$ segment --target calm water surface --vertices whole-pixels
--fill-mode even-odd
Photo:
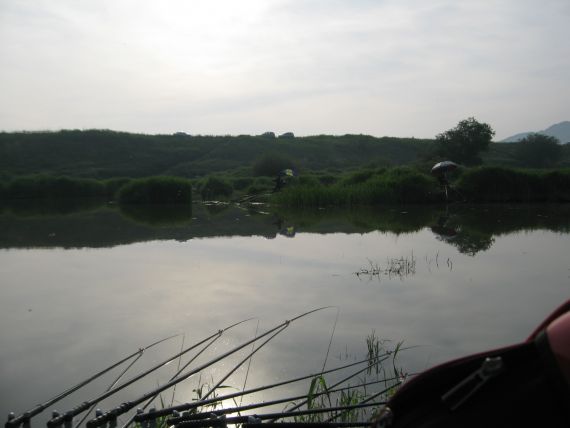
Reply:
[[[192,213],[169,220],[159,216],[122,213],[113,208],[45,213],[5,210],[0,219],[0,412],[21,412],[148,343],[172,334],[184,333],[184,344],[191,344],[232,323],[251,317],[257,318],[227,332],[201,361],[304,311],[323,306],[334,306],[294,323],[254,356],[247,385],[260,385],[321,369],[334,328],[327,368],[365,355],[365,337],[374,330],[377,336],[417,347],[401,354],[400,364],[408,371],[416,371],[454,357],[523,340],[548,313],[570,296],[570,224],[568,207],[517,207],[396,207],[357,212],[267,213],[230,207],[195,207]],[[179,350],[183,336],[147,352],[137,367],[144,368]],[[120,398],[127,399],[165,380],[175,371],[175,362],[140,386],[127,390]],[[389,267],[393,259],[402,259],[414,264],[408,272],[374,275],[354,272]],[[231,366],[230,360],[209,370],[200,381],[214,382]],[[190,400],[195,384],[190,381],[177,388],[175,401]],[[69,403],[87,399],[110,382],[106,378]],[[242,387],[245,367],[228,380],[229,386]]]

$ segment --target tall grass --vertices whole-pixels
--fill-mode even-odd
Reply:
[[[190,181],[185,179],[173,177],[163,177],[159,176],[133,180],[128,183],[119,189],[118,194],[118,199],[120,203],[127,204],[189,204],[192,200],[192,187]]]
[[[202,200],[210,200],[216,198],[222,197],[226,198],[231,196],[234,190],[232,184],[227,180],[223,178],[214,176],[210,176],[199,184],[199,190]]]
[[[409,167],[395,167],[397,168],[364,169],[343,177],[332,185],[323,185],[319,180],[298,180],[273,197],[272,201],[280,206],[301,208],[306,207],[357,206],[396,203],[400,204],[441,202],[445,200],[441,187],[434,177]],[[494,167],[480,167],[464,170],[452,185],[462,199],[471,202],[570,202],[570,169],[544,171]]]
[[[40,175],[25,176],[14,178],[6,183],[4,183],[2,194],[4,198],[8,199],[49,198],[69,198],[105,196],[106,192],[105,186],[99,181],[92,179],[87,179]]]
[[[375,205],[387,203],[426,203],[438,201],[440,197],[440,190],[437,181],[432,177],[408,167],[400,167],[391,169],[381,169],[373,171],[360,171],[330,186],[326,186],[316,182],[305,184],[300,183],[287,188],[273,197],[273,202],[283,206],[299,207],[324,206],[346,206]]]
[[[457,183],[457,188],[469,201],[476,202],[570,202],[570,169],[561,170],[545,171],[515,169],[496,167],[481,167],[465,171],[460,177]]]

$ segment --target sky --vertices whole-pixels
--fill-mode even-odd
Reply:
[[[151,134],[181,132],[206,135],[227,135],[293,132],[298,135],[362,133],[377,136],[431,138],[469,117],[491,124],[498,140],[519,132],[540,130],[570,118],[570,1],[564,0],[90,0],[0,0],[0,130],[110,129]]]

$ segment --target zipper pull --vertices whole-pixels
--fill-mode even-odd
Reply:
[[[450,410],[454,411],[464,403],[484,385],[489,380],[500,374],[504,369],[504,364],[501,357],[488,357],[483,362],[480,368],[462,381],[442,396],[441,398],[444,404],[448,405]]]

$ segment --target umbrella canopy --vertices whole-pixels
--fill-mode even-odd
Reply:
[[[432,173],[441,173],[451,171],[456,169],[460,166],[459,165],[451,161],[443,161],[434,165],[431,170]]]
[[[280,175],[285,176],[293,177],[295,174],[295,172],[291,169],[285,169],[280,172]]]

